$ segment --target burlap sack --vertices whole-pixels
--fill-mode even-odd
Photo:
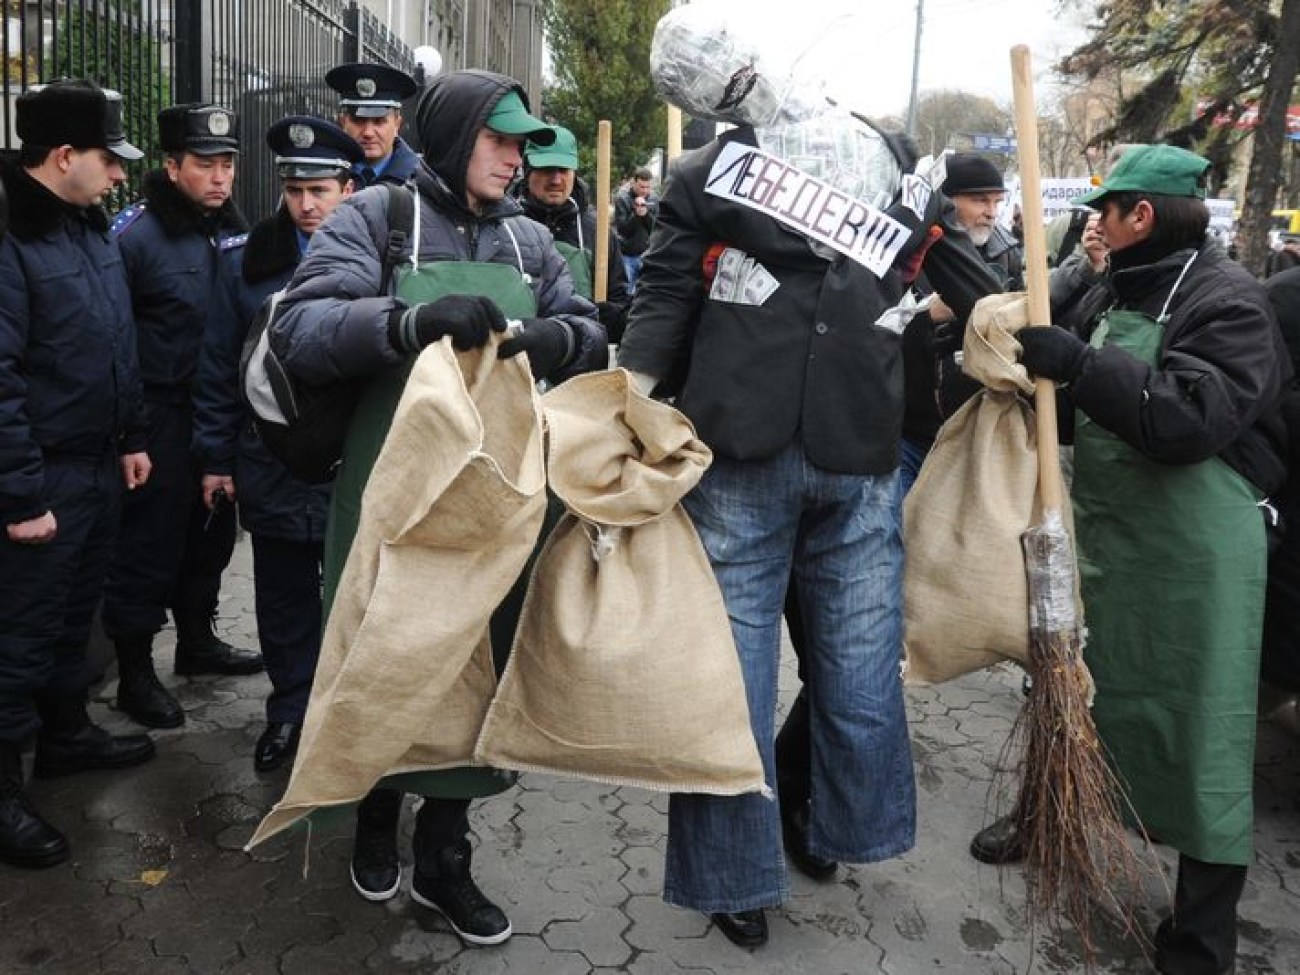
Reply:
[[[544,396],[549,484],[569,509],[550,536],[535,568],[508,664],[479,739],[475,757],[498,767],[549,772],[658,790],[728,794],[764,790],[763,769],[751,730],[741,671],[724,603],[698,536],[679,501],[697,483],[712,457],[682,413],[635,392],[624,369],[574,378]]]
[[[1017,360],[1019,345],[1012,334],[1027,322],[1028,302],[1023,292],[982,298],[970,316],[964,340],[963,370],[986,385],[944,424],[904,504],[906,677],[911,682],[942,682],[1008,658],[1026,663],[1029,650],[1028,591],[1020,538],[1025,529],[1038,522],[1036,434],[1032,407],[1017,394],[1033,395],[1033,383]]]
[[[489,617],[518,577],[538,537],[545,506],[545,479],[539,399],[523,358],[498,360],[495,337],[484,349],[455,354],[448,339],[426,348],[413,368],[363,495],[361,518],[328,621],[298,755],[285,796],[260,825],[249,845],[256,844],[319,807],[358,801],[385,774],[472,765],[473,746],[496,683],[487,636]]]

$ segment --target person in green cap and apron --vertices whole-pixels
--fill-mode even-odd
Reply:
[[[448,336],[456,349],[480,348],[512,318],[520,322],[516,333],[498,346],[501,357],[526,353],[535,378],[557,384],[575,374],[607,365],[607,338],[594,305],[576,292],[566,263],[546,230],[526,217],[507,191],[517,174],[526,140],[549,141],[552,130],[529,113],[525,90],[513,79],[486,71],[468,70],[441,75],[421,96],[416,115],[424,162],[401,192],[417,193],[410,249],[389,293],[380,293],[384,253],[389,241],[389,189],[380,185],[353,195],[319,228],[282,301],[270,338],[286,366],[306,382],[322,383],[366,379],[335,484],[325,546],[324,577],[326,614],[357,528],[362,494],[413,362],[423,347]],[[467,813],[471,799],[503,791],[514,779],[491,769],[468,768],[428,774],[414,832],[413,899],[442,913],[461,940],[474,945],[498,944],[513,933],[505,913],[484,895],[472,879]],[[354,887],[366,900],[383,901],[397,894],[402,873],[396,843],[404,792],[387,784],[374,788],[359,806],[351,870]]]
[[[590,205],[587,187],[577,175],[579,160],[576,138],[570,130],[560,126],[550,126],[555,140],[548,146],[530,140],[524,152],[524,177],[516,189],[516,195],[526,214],[546,227],[554,236],[557,248],[568,262],[576,289],[585,297],[592,298],[594,294],[596,215]],[[608,241],[608,270],[606,300],[597,303],[601,322],[605,327],[611,343],[617,344],[621,339],[631,299],[621,253],[615,234],[611,230]]]
[[[1285,478],[1279,400],[1291,368],[1263,287],[1206,235],[1205,158],[1168,145],[1130,147],[1098,188],[1080,200],[1097,210],[1111,262],[1105,280],[1089,294],[1082,337],[1060,327],[1024,329],[1018,336],[1029,373],[1062,383],[1074,409],[1075,472],[1072,488],[1082,595],[1088,632],[1084,655],[1097,684],[1094,718],[1142,829],[1180,852],[1173,912],[1155,931],[1155,969],[1167,975],[1207,975],[1234,971],[1238,906],[1252,854],[1252,788],[1257,689],[1266,575],[1266,498]]]

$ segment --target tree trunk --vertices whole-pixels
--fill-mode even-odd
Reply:
[[[1260,101],[1258,122],[1253,134],[1254,144],[1248,173],[1241,225],[1238,232],[1239,258],[1245,267],[1260,278],[1264,275],[1269,254],[1268,231],[1281,176],[1282,154],[1287,128],[1286,117],[1293,89],[1300,70],[1300,0],[1284,0],[1276,30],[1272,59]]]

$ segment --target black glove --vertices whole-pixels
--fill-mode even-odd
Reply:
[[[964,323],[955,319],[945,322],[936,324],[933,333],[933,354],[936,359],[948,358],[963,349],[964,329]]]
[[[391,313],[388,326],[389,341],[394,348],[403,352],[416,352],[448,335],[452,337],[453,347],[461,351],[484,346],[491,331],[503,331],[507,324],[503,313],[489,297],[473,295],[446,295],[431,302],[419,304],[409,308],[397,308]]]
[[[499,358],[510,358],[522,352],[526,353],[535,379],[544,379],[567,363],[573,355],[575,342],[571,328],[564,322],[551,318],[530,318],[522,321],[520,331],[500,344],[498,351]]]
[[[1080,373],[1093,350],[1083,341],[1071,333],[1059,327],[1031,327],[1022,328],[1015,336],[1023,349],[1019,360],[1032,375],[1064,383],[1072,382]]]
[[[606,301],[597,303],[599,321],[605,328],[609,343],[618,344],[621,340],[626,324],[626,307]]]

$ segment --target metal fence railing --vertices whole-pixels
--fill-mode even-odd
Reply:
[[[287,113],[334,116],[337,100],[322,78],[333,64],[361,60],[386,63],[410,72],[414,63],[411,49],[355,0],[0,0],[0,53],[4,60],[5,97],[0,105],[0,148],[15,149],[14,101],[19,93],[32,85],[67,77],[86,78],[123,93],[126,137],[146,152],[146,160],[132,168],[132,183],[148,168],[162,164],[156,136],[156,114],[164,106],[187,101],[208,101],[227,106],[241,115],[241,158],[234,197],[251,221],[271,213],[279,193],[263,138],[267,126]],[[119,203],[132,195],[129,184]]]

